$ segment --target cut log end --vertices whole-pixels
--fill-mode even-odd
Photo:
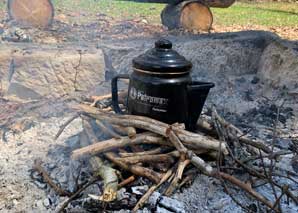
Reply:
[[[195,0],[188,0],[176,5],[167,5],[161,14],[162,24],[170,29],[176,29],[181,27],[190,31],[210,31],[213,21],[213,16],[208,6]]]
[[[9,0],[8,3],[8,12],[10,16],[10,18],[25,26],[30,26],[44,28],[48,27],[52,22],[54,15],[54,9],[52,4],[50,0]]]
[[[206,31],[210,30],[211,27],[213,22],[213,17],[209,7],[197,2],[191,2],[193,3],[186,4],[183,8],[181,12],[180,18],[181,26],[185,29],[189,30]]]

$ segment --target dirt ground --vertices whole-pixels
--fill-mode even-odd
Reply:
[[[139,37],[177,35],[202,34],[209,34],[225,32],[235,32],[249,30],[261,30],[275,33],[282,38],[292,40],[298,40],[298,27],[269,27],[249,24],[244,26],[239,25],[229,26],[223,26],[214,24],[210,32],[189,32],[181,29],[169,31],[166,28],[159,24],[151,24],[144,18],[139,18],[123,20],[117,20],[104,14],[99,13],[92,17],[89,22],[83,21],[83,18],[79,18],[78,15],[71,12],[64,12],[62,13],[58,10],[55,15],[55,19],[52,25],[48,29],[43,30],[28,28],[22,28],[23,31],[30,36],[30,40],[35,43],[42,43],[51,44],[69,42],[75,42],[90,43],[104,40],[119,39],[126,39],[132,37],[130,36]],[[0,11],[0,17],[2,17],[2,21],[0,21],[0,35],[4,33],[14,33],[6,31],[19,25],[12,21],[7,21],[7,15],[4,11]],[[88,16],[88,14],[83,14],[84,16]],[[8,39],[3,39],[7,41]]]

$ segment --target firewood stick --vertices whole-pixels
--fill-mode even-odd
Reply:
[[[217,172],[219,173],[216,173],[215,177],[224,179],[225,180],[233,184],[242,189],[252,196],[253,197],[261,202],[271,209],[274,210],[274,206],[273,205],[269,200],[258,193],[247,184],[246,184],[240,180],[235,177],[230,175],[226,173],[221,172]]]
[[[168,178],[172,175],[173,171],[171,170],[169,170],[166,174],[165,173],[159,183],[152,186],[151,187],[142,197],[138,202],[134,208],[133,208],[132,212],[137,212],[146,202],[152,194],[155,191],[165,182],[166,182]]]
[[[150,169],[143,167],[135,165],[129,165],[117,159],[117,155],[113,153],[109,152],[107,153],[105,153],[104,156],[109,160],[121,168],[125,170],[129,171],[134,174],[138,176],[146,177],[147,178],[155,183],[158,183],[161,179],[161,174],[158,173]]]
[[[127,115],[121,115],[109,114],[99,110],[99,109],[81,104],[73,108],[75,108],[81,111],[85,114],[99,120],[103,120],[113,124],[124,126],[132,126],[138,128],[144,129],[166,137],[167,136],[166,132],[170,125],[164,123],[153,119],[141,116]],[[188,144],[201,148],[215,150],[219,150],[219,141],[205,136],[193,133],[188,132],[188,131],[173,127],[174,131],[177,131],[177,135],[181,141],[187,145]],[[224,143],[221,148],[223,154],[229,154]]]
[[[187,153],[189,159],[190,159],[192,164],[205,174],[209,175],[213,173],[213,168],[208,164],[201,158],[193,153],[194,152],[189,151],[188,154]]]
[[[89,162],[91,165],[92,169],[96,175],[100,176],[102,179],[104,184],[103,189],[104,187],[103,193],[100,199],[105,202],[109,202],[113,201],[117,198],[118,182],[118,177],[116,173],[116,170],[104,163],[101,158],[100,158],[96,156],[92,156],[89,160]],[[91,120],[89,119],[83,121],[84,132],[88,138],[84,139],[86,138],[81,137],[81,141],[80,141],[82,146],[83,146],[89,143],[83,140],[88,140],[92,143],[93,143],[98,140],[92,128]]]
[[[125,127],[117,125],[112,125],[113,128],[115,132],[119,133],[121,135],[130,136],[128,137],[132,138],[136,137],[136,129],[133,127]]]
[[[179,152],[180,154],[185,156],[188,150],[186,148],[182,143],[180,140],[171,128],[171,126],[168,130],[167,128],[167,135],[174,146]]]
[[[118,188],[121,188],[135,181],[135,176],[130,176],[130,177],[124,180],[118,184]]]
[[[91,96],[91,100],[93,100],[93,102],[90,106],[94,107],[95,105],[96,107],[97,102],[102,101],[106,99],[110,99],[112,98],[112,94],[110,92],[110,94],[99,96]],[[127,95],[127,92],[125,91],[119,91],[118,94],[119,98],[122,98]]]
[[[171,148],[159,147],[151,150],[140,152],[135,152],[131,153],[125,152],[121,152],[120,151],[119,156],[123,158],[128,157],[142,156],[147,155],[161,154],[164,151],[169,151],[170,149]]]
[[[105,126],[101,121],[97,120],[96,119],[96,123],[103,132],[111,136],[112,137],[117,138],[115,139],[120,139],[121,137],[120,135],[115,132],[111,129]]]
[[[171,128],[169,128],[168,130],[167,128],[167,133],[171,142],[172,142],[175,147],[180,153],[182,156],[187,154],[188,159],[190,159],[191,163],[204,173],[208,175],[212,174],[213,172],[213,168],[202,159],[196,155],[196,154],[191,151],[188,151],[184,146],[180,140]]]
[[[177,188],[179,189],[189,182],[192,182],[193,181],[195,177],[194,178],[194,174],[190,174],[186,176],[181,182],[178,186]]]
[[[105,112],[112,112],[113,110],[113,108],[112,107],[109,107],[101,109]]]
[[[138,156],[134,156],[122,158],[118,158],[119,160],[128,164],[146,163],[150,163],[150,162],[154,163],[159,162],[166,162],[173,163],[174,161],[173,157],[179,157],[179,152],[177,151],[173,151],[173,152],[165,154],[148,155]]]
[[[81,156],[88,154],[92,155],[105,152],[110,151],[114,149],[120,148],[131,145],[142,144],[151,144],[166,145],[164,146],[170,145],[164,139],[154,134],[148,133],[141,133],[143,134],[138,134],[136,138],[135,139],[131,139],[128,137],[123,137],[120,139],[111,139],[97,143],[78,149],[77,149],[72,152],[72,158],[75,159],[79,158]]]
[[[173,193],[177,188],[179,184],[179,182],[182,178],[182,175],[184,170],[186,166],[190,164],[190,160],[186,159],[186,160],[179,161],[178,168],[172,181],[170,185],[165,192],[166,197],[167,196],[171,196]]]
[[[184,170],[191,162],[191,161],[187,159],[188,160],[184,160],[182,163],[181,161],[178,167],[177,174],[177,175],[180,181],[182,178]]]
[[[267,146],[264,144],[267,144],[263,141],[259,139],[252,139],[247,136],[249,135],[246,135],[238,128],[232,124],[228,122],[215,111],[217,110],[213,110],[214,115],[218,121],[223,127],[223,128],[227,128],[234,132],[236,134],[233,136],[230,131],[229,136],[229,137],[234,140],[235,140],[235,136],[239,142],[256,148],[261,150],[266,153],[270,153],[271,149]],[[213,135],[217,135],[216,129],[215,129],[211,118],[207,116],[201,118],[201,119],[197,124],[198,127]],[[258,153],[259,152],[255,153],[258,154]]]
[[[126,127],[127,133],[130,138],[135,138],[137,133],[136,134],[136,129],[133,127]]]

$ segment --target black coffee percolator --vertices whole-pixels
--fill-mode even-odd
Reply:
[[[163,39],[155,42],[155,48],[149,50],[143,54],[133,59],[133,71],[131,75],[123,74],[115,76],[112,80],[112,105],[116,113],[123,113],[120,108],[118,102],[118,95],[117,82],[119,78],[130,79],[129,84],[127,102],[127,114],[146,116],[171,124],[176,123],[184,123],[187,130],[194,130],[199,117],[210,89],[215,85],[212,83],[206,82],[192,81],[190,74],[192,63],[172,49],[172,43],[167,40]]]

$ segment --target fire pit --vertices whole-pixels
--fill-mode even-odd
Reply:
[[[207,101],[201,118],[197,124],[195,133],[188,132],[181,124],[171,125],[137,117],[123,117],[114,113],[111,108],[110,81],[117,74],[128,74],[131,68],[130,61],[148,49],[156,38],[126,40],[109,42],[98,44],[96,49],[87,45],[73,48],[74,44],[64,47],[47,45],[42,48],[25,44],[7,45],[2,50],[1,67],[3,106],[12,106],[15,110],[3,107],[1,115],[2,146],[0,161],[1,187],[0,210],[57,211],[62,209],[69,211],[129,210],[143,207],[149,211],[194,212],[203,210],[210,211],[221,211],[268,209],[296,211],[297,168],[295,166],[297,151],[297,102],[295,98],[295,70],[291,64],[295,64],[296,44],[279,40],[276,36],[262,32],[244,32],[207,36],[195,36],[169,37],[174,43],[176,49],[193,63],[195,70],[201,70],[191,74],[193,79],[198,80],[208,79],[216,84]],[[137,133],[134,131],[142,120],[143,129],[150,132]],[[46,60],[39,60],[35,57],[43,52],[48,52]],[[126,93],[119,93],[119,102],[125,104]],[[282,78],[274,74],[277,70],[286,71]],[[34,67],[41,67],[47,72],[34,72]],[[95,152],[100,152],[100,159],[92,150],[97,146],[102,147]],[[140,168],[151,173],[136,173]],[[58,131],[60,136],[57,140],[53,140]],[[118,85],[122,90],[128,85]],[[107,174],[111,175],[106,182],[105,178]],[[147,139],[151,144],[143,144]],[[136,142],[135,146],[127,145]]]

